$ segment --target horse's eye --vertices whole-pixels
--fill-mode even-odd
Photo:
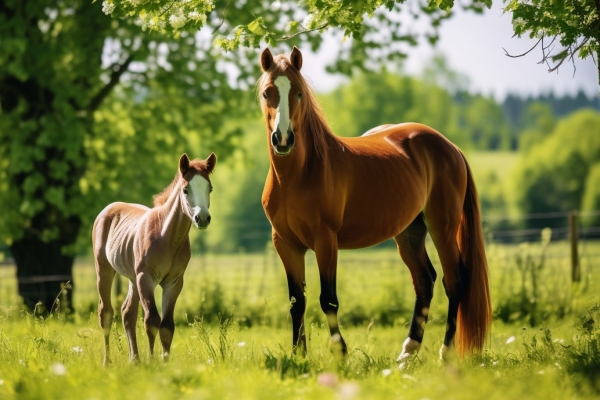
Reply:
[[[186,196],[188,193],[188,192],[187,188],[185,188],[184,187],[183,192]]]
[[[297,98],[299,101],[302,97],[302,93],[300,93],[302,92],[298,93]]]
[[[266,98],[268,97],[267,92],[263,92],[262,96],[264,99],[268,99]]]

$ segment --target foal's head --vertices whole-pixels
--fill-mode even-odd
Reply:
[[[213,152],[206,160],[195,159],[191,161],[185,153],[180,157],[179,164],[179,170],[181,178],[180,193],[179,195],[184,197],[184,210],[191,219],[196,227],[202,229],[206,229],[210,223],[211,217],[209,212],[210,200],[210,194],[212,191],[212,186],[209,177],[213,170],[216,164],[216,157]]]
[[[295,46],[289,58],[283,55],[273,56],[268,48],[264,50],[261,56],[261,66],[264,73],[258,82],[257,88],[270,137],[270,141],[273,151],[276,155],[283,156],[290,154],[296,141],[295,130],[299,127],[304,114],[305,108],[302,103],[312,93],[300,73],[302,65],[302,54]]]

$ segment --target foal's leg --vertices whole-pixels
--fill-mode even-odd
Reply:
[[[157,309],[154,294],[155,284],[150,274],[146,272],[142,272],[137,274],[137,287],[139,292],[140,298],[144,312],[144,323],[149,342],[150,357],[152,357],[154,353],[154,345],[156,336],[159,331],[160,323],[161,319]]]
[[[162,319],[160,325],[160,337],[163,349],[162,356],[163,361],[168,362],[170,350],[175,328],[174,319],[174,310],[177,299],[183,287],[183,277],[181,277],[172,283],[163,287],[162,302]]]
[[[96,257],[97,287],[99,298],[98,313],[100,326],[103,332],[104,338],[104,353],[103,366],[110,364],[109,345],[109,338],[114,312],[111,301],[111,293],[112,283],[116,272],[102,256],[98,255]]]
[[[305,356],[307,351],[304,322],[304,316],[306,307],[305,288],[305,262],[304,257],[307,250],[298,249],[285,242],[273,231],[272,237],[274,246],[284,265],[286,272],[288,283],[290,306],[290,313],[292,318],[293,332],[293,350],[295,353],[299,350],[301,355]]]
[[[320,276],[321,289],[320,302],[321,307],[326,316],[331,336],[331,342],[333,349],[338,348],[344,356],[347,354],[347,347],[339,329],[337,313],[338,315],[339,305],[336,290],[336,278],[338,251],[337,237],[333,232],[329,232],[316,243],[314,251],[316,255]]]
[[[128,294],[121,307],[123,326],[128,339],[129,351],[129,362],[139,362],[139,357],[136,334],[136,326],[139,304],[139,293],[136,285],[135,285],[130,280]]]
[[[423,338],[425,325],[428,319],[429,309],[433,293],[433,289],[436,278],[436,273],[430,261],[425,248],[425,241],[427,229],[420,214],[409,226],[406,230],[394,238],[397,244],[401,256],[410,271],[416,296],[416,299],[408,336],[403,345],[402,351],[397,360],[401,362],[411,356],[420,348]]]

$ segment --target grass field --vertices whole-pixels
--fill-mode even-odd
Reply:
[[[586,243],[582,249],[582,283],[571,286],[567,243],[550,243],[542,263],[542,244],[515,246],[488,245],[495,317],[491,336],[484,354],[441,364],[437,358],[443,335],[447,303],[441,283],[437,284],[423,346],[417,357],[402,371],[395,362],[407,333],[414,297],[408,273],[394,249],[384,248],[340,253],[338,282],[342,331],[350,349],[346,359],[330,352],[328,330],[318,304],[318,279],[314,256],[307,257],[308,308],[306,317],[309,352],[306,358],[292,356],[286,279],[275,253],[228,255],[194,255],[186,276],[186,282],[176,310],[177,326],[169,364],[149,359],[142,319],[138,318],[138,339],[142,356],[141,366],[127,364],[127,344],[120,321],[115,321],[111,336],[113,365],[102,369],[102,338],[95,311],[97,301],[93,264],[82,258],[75,267],[74,317],[56,313],[44,319],[21,310],[16,294],[13,267],[0,267],[0,398],[62,399],[177,398],[259,399],[302,398],[358,399],[381,398],[419,399],[600,398],[600,331],[596,323],[599,286],[600,243]],[[118,310],[122,295],[114,293]],[[430,248],[433,264],[439,265]]]

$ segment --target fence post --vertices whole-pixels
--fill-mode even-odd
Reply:
[[[580,282],[581,277],[580,274],[579,262],[578,251],[578,237],[577,216],[577,212],[578,211],[574,210],[569,213],[569,236],[571,248],[571,255],[572,277],[572,282]]]

